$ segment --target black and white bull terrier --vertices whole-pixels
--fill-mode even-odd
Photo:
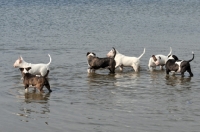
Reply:
[[[150,71],[151,69],[151,71],[157,68],[156,67],[156,66],[160,66],[161,71],[163,68],[163,67],[168,59],[168,56],[171,55],[172,51],[172,49],[170,46],[170,51],[168,55],[167,56],[159,54],[157,55],[152,55],[149,60],[149,64],[148,65]]]
[[[187,71],[190,75],[190,77],[193,77],[193,74],[191,70],[190,63],[194,58],[194,54],[192,51],[193,57],[193,58],[187,61],[183,60],[179,60],[177,56],[173,55],[169,55],[168,57],[168,61],[167,61],[165,66],[166,68],[166,74],[169,75],[169,72],[176,72],[181,73],[181,76],[184,77],[184,72],[185,72]]]
[[[114,48],[107,53],[107,57],[114,57],[114,58],[116,62],[115,68],[120,67],[121,72],[123,69],[123,67],[131,67],[136,71],[134,72],[138,72],[140,67],[140,59],[145,53],[145,47],[143,53],[138,57],[132,57],[126,56],[120,53]]]
[[[113,58],[107,58],[109,57],[103,58],[96,57],[96,54],[92,52],[87,52],[87,53],[86,57],[87,55],[88,64],[89,68],[88,66],[88,73],[95,73],[95,70],[102,69],[102,68],[105,69],[109,69],[110,71],[110,73],[115,73],[115,67],[116,63],[113,56]]]

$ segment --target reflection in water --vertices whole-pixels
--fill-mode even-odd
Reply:
[[[167,86],[168,85],[175,86],[179,85],[189,88],[191,88],[190,83],[187,83],[191,81],[191,77],[185,78],[184,78],[180,76],[170,76],[168,75],[165,77],[166,81]]]
[[[116,73],[115,76],[116,80],[115,84],[116,86],[127,87],[133,87],[133,86],[138,84],[136,83],[140,77],[140,73],[131,72],[129,73]],[[125,78],[129,79],[126,81],[124,81]]]
[[[42,103],[47,103],[49,99],[50,95],[50,93],[48,93],[44,94],[40,92],[41,93],[36,92],[36,91],[35,89],[32,93],[28,92],[24,94],[26,104],[27,103],[35,102]]]
[[[151,78],[150,82],[152,83],[157,81],[161,79],[160,78],[164,77],[165,75],[165,70],[153,70],[155,71],[150,71],[150,78],[151,76],[150,80]]]
[[[48,101],[50,96],[50,93],[45,94],[43,93],[39,93],[35,91],[32,92],[24,93],[24,102],[22,102],[21,101],[19,109],[21,111],[15,115],[22,117],[21,121],[27,122],[32,121],[29,119],[36,120],[45,120],[44,122],[48,125],[48,121],[46,121],[46,119],[48,119],[49,118],[47,113],[50,113],[49,105]]]
[[[88,75],[88,83],[91,85],[105,85],[109,83],[113,83],[114,80],[115,82],[114,74],[107,74],[109,75],[104,74],[90,73]]]

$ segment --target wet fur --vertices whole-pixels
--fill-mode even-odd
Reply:
[[[91,52],[88,52],[86,56],[87,56],[88,63],[89,69],[88,67],[89,71],[91,71],[95,72],[95,70],[103,68],[105,69],[105,68],[110,70],[110,73],[115,73],[115,67],[116,63],[114,59],[115,58],[111,58],[105,57],[107,58],[102,58],[96,57],[96,54]]]
[[[44,76],[39,77],[35,75],[33,75],[29,73],[24,73],[23,70],[24,72],[24,68],[20,68],[19,68],[23,76],[23,83],[25,87],[25,89],[29,88],[29,85],[31,85],[37,88],[40,92],[43,91],[43,87],[45,86],[48,90],[50,92],[52,92],[51,88],[50,90],[50,85],[47,78],[46,78],[49,72],[49,70],[47,70],[47,74]],[[31,68],[29,68],[25,68],[28,72],[30,69]]]
[[[177,56],[173,55],[167,57],[171,58],[166,62],[165,68],[166,66],[166,74],[169,75],[169,72],[173,71],[176,72],[180,72],[183,78],[184,76],[184,72],[185,72],[187,71],[190,75],[190,77],[193,77],[193,72],[192,74],[190,63],[194,58],[194,54],[193,52],[193,57],[192,59],[187,61],[181,60],[179,60]]]

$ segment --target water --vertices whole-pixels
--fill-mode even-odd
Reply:
[[[1,57],[0,66],[0,87],[0,103],[1,107],[0,114],[0,123],[1,131],[45,131],[77,131],[86,132],[90,131],[101,132],[128,132],[133,131],[142,132],[146,131],[151,132],[161,132],[175,131],[184,132],[193,131],[191,132],[199,131],[200,113],[200,92],[199,85],[200,81],[199,54],[198,50],[200,39],[200,2],[193,0],[191,1],[175,0],[166,1],[162,0],[146,0],[142,1],[138,0],[128,1],[119,0],[95,1],[86,0],[74,1],[35,1],[12,0],[8,1],[0,1],[0,41],[0,53]],[[125,68],[123,74],[116,69],[116,74],[112,75],[108,74],[108,70],[103,70],[99,71],[95,74],[87,74],[87,66],[86,53],[89,51],[95,52],[99,57],[105,57],[107,53],[113,47],[123,54],[130,56],[138,56],[143,52],[143,48],[146,47],[146,53],[141,59],[141,71],[137,74],[130,68]],[[42,94],[31,89],[25,94],[19,70],[13,67],[13,64],[20,54],[27,62],[36,63],[49,63],[48,52],[52,57],[52,62],[50,68],[49,81],[53,92],[49,94],[44,87],[45,93]],[[147,67],[149,58],[152,54],[168,54],[170,45],[174,53],[181,59],[189,60],[192,56],[191,52],[194,51],[195,55],[195,59],[191,63],[192,71],[195,77],[189,78],[187,72],[185,77],[181,79],[180,75],[166,77],[165,71],[157,70],[153,72],[149,72]]]

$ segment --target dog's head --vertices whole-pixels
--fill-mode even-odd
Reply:
[[[172,59],[177,61],[178,60],[179,60],[177,56],[175,55],[168,55],[168,59]]]
[[[26,68],[19,68],[19,69],[21,72],[23,78],[27,73],[30,73],[28,72],[31,68],[32,67],[28,67]]]
[[[18,69],[22,72],[21,73],[27,74],[25,73],[29,73],[29,71],[31,68],[32,67],[28,67],[26,68],[20,68]]]
[[[152,58],[154,62],[156,65],[160,65],[160,60],[162,59],[159,55],[156,59],[156,56],[154,55],[152,55]]]
[[[112,48],[107,54],[107,57],[114,58],[115,57],[117,52],[115,48],[113,46],[113,50]]]
[[[19,67],[23,60],[24,59],[20,56],[15,62],[13,66],[16,68]]]
[[[96,57],[96,54],[92,52],[87,52],[86,57],[87,55],[87,58],[91,56],[94,57]]]

